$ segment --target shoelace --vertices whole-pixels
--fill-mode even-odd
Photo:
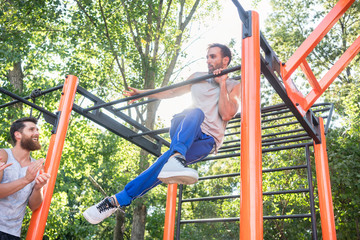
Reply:
[[[186,167],[186,160],[181,156],[175,156],[176,159],[185,167]]]
[[[97,206],[96,207],[99,211],[100,213],[104,211],[108,210],[112,208],[115,208],[115,206],[110,202],[108,198],[107,198],[103,201]]]

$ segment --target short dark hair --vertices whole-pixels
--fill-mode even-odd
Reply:
[[[21,132],[25,126],[24,122],[32,122],[36,124],[37,124],[38,120],[36,118],[32,117],[23,117],[13,122],[10,128],[10,133],[13,143],[16,144],[16,139],[14,133],[17,131]]]
[[[232,54],[230,49],[225,45],[217,43],[213,43],[208,46],[208,49],[216,47],[219,47],[221,50],[222,55],[223,59],[225,57],[229,57],[229,60],[228,65],[229,65],[232,59]]]

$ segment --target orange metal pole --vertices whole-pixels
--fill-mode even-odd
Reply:
[[[315,93],[319,93],[322,90],[318,82],[307,61],[304,61],[300,66],[302,70],[306,76]]]
[[[175,221],[176,211],[177,188],[177,184],[169,184],[168,187],[167,198],[166,209],[165,222],[164,229],[163,240],[173,240],[174,238]]]
[[[44,200],[41,206],[37,210],[33,212],[26,238],[28,240],[42,240],[44,232],[53,193],[62,152],[72,108],[78,83],[78,78],[74,76],[69,75],[66,79],[64,85],[59,107],[60,116],[56,133],[51,136],[50,142],[46,159],[45,167],[45,171],[49,173],[51,176],[48,183],[44,188]]]
[[[326,240],[336,240],[336,235],[335,224],[332,197],[329,170],[327,153],[326,148],[326,141],[325,137],[323,119],[319,117],[321,136],[321,144],[314,144],[315,158],[316,171],[318,187],[320,210],[321,223],[323,239]]]
[[[304,62],[306,58],[309,54],[316,46],[327,33],[354,2],[356,0],[340,0],[326,16],[309,36],[301,45],[290,58],[286,63],[283,71],[283,80],[287,80],[290,76],[302,62]]]
[[[254,240],[263,239],[263,216],[262,193],[262,156],[261,133],[260,96],[260,43],[259,16],[257,12],[251,11],[252,31],[252,36],[243,39],[242,44],[242,80],[241,127],[241,184],[240,229],[240,239],[245,240]]]

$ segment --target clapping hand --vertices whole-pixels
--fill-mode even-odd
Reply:
[[[7,163],[1,162],[2,158],[0,155],[0,172],[4,170],[6,168],[12,165],[12,163]]]

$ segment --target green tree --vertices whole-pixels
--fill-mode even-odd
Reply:
[[[197,0],[189,1],[180,0],[174,1],[77,1],[7,1],[1,2],[1,16],[0,20],[1,34],[1,74],[0,79],[2,86],[12,90],[17,89],[17,93],[23,96],[28,96],[34,88],[46,89],[62,83],[66,73],[80,77],[80,85],[102,97],[107,101],[121,98],[121,92],[129,85],[141,88],[154,88],[166,85],[173,81],[172,74],[181,55],[181,47],[188,37],[189,22],[193,19],[201,19],[209,16],[209,10],[218,8],[217,1],[209,3]],[[119,191],[128,181],[146,168],[152,160],[145,152],[135,154],[139,149],[130,147],[128,143],[98,129],[89,122],[75,115],[71,122],[59,172],[51,211],[45,234],[51,239],[69,238],[73,239],[108,238],[113,234],[114,219],[110,219],[96,227],[86,224],[80,214],[85,208],[101,199],[102,195],[95,190],[88,179],[90,175],[110,194]],[[118,225],[126,230],[116,229],[124,239],[142,239],[144,235],[160,234],[157,230],[145,232],[145,225],[136,219],[145,219],[148,205],[156,200],[155,194],[150,196],[150,202],[145,198],[137,200],[133,211],[127,211],[127,218],[133,218],[133,231],[128,223]],[[29,108],[25,107],[20,115],[17,108],[11,110],[7,108],[1,109],[3,130],[1,140],[9,139],[6,131],[11,121],[30,112]],[[159,103],[140,109],[136,118],[143,119],[143,124],[152,129],[155,124],[155,113]],[[53,112],[57,109],[59,94],[54,97],[42,97],[44,107]],[[45,139],[49,137],[50,126],[42,123],[45,134]],[[10,101],[8,97],[1,96],[1,104]],[[30,215],[27,215],[23,230],[26,231]],[[44,150],[34,156],[45,156],[46,142]],[[76,102],[83,101],[77,97]],[[163,193],[165,188],[159,188]]]

